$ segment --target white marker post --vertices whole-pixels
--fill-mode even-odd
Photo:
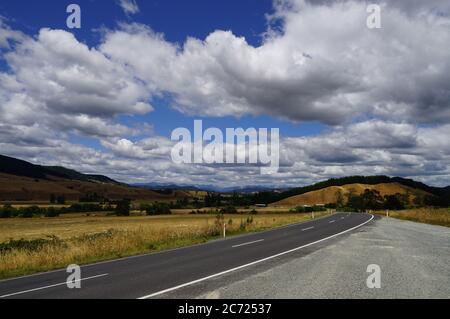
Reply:
[[[386,217],[389,217],[389,210],[386,210]]]
[[[223,226],[223,237],[226,238],[226,224],[224,221]]]

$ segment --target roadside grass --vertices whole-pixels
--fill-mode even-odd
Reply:
[[[222,237],[222,223],[225,222],[228,236],[251,232],[256,232],[312,219],[310,214],[279,214],[249,215],[225,215],[223,221],[212,215],[175,216],[149,217],[145,216],[129,217],[70,217],[19,219],[10,219],[0,220],[0,268],[0,278],[6,278],[63,268],[70,264],[84,264],[176,248],[202,243]],[[316,214],[317,218],[326,214]]]
[[[416,209],[411,209],[399,211],[389,211],[389,217],[395,218],[417,222],[430,224],[443,226],[450,227],[450,208],[418,208]],[[386,211],[378,211],[374,213],[379,215],[386,216]]]

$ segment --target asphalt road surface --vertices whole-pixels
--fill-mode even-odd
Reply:
[[[69,289],[65,283],[69,274],[61,270],[18,278],[0,281],[0,298],[60,299],[81,298],[105,299],[110,298],[160,298],[199,284],[207,285],[222,277],[236,272],[249,271],[254,267],[285,258],[294,253],[307,252],[317,245],[322,245],[371,223],[375,217],[367,214],[349,214],[339,213],[324,218],[259,233],[249,234],[211,242],[200,245],[83,266],[80,289]],[[183,296],[189,298],[193,296]]]
[[[225,299],[246,298],[259,299],[298,298],[311,299],[320,298],[369,299],[389,298],[387,299],[405,298],[432,299],[437,298],[450,299],[450,228],[418,223],[390,218],[381,218],[345,235],[314,245],[314,250],[306,254],[304,250],[290,254],[281,260],[276,260],[259,265],[249,269],[222,276],[212,281],[197,284],[164,295],[163,298],[181,298],[187,296],[200,299],[207,298],[212,299],[221,298]],[[380,266],[380,288],[369,289],[366,283],[368,276],[367,267],[373,264]]]

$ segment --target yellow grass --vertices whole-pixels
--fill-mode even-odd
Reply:
[[[144,217],[61,217],[57,218],[9,219],[0,220],[0,243],[6,242],[10,239],[36,239],[48,236],[56,236],[62,240],[61,244],[49,244],[36,251],[14,249],[0,254],[0,278],[4,278],[65,267],[71,263],[81,264],[133,255],[189,245],[203,242],[220,236],[220,230],[217,226],[215,215],[186,215],[184,216]],[[245,232],[252,232],[303,221],[310,219],[310,214],[280,214],[248,215],[233,215],[225,216],[227,231],[229,235]],[[247,218],[253,218],[253,223],[247,223]]]
[[[380,192],[381,196],[390,195],[395,195],[396,193],[405,194],[410,194],[410,202],[418,195],[426,195],[427,193],[421,190],[414,189],[398,183],[382,183],[377,185],[357,184],[350,184],[342,186],[333,186],[299,195],[293,196],[272,204],[269,206],[284,206],[291,207],[301,205],[310,205],[336,203],[337,201],[337,195],[339,192],[343,195],[345,202],[349,193],[353,192],[360,195],[367,189],[375,190]]]
[[[418,209],[413,209],[398,211],[389,211],[389,217],[407,220],[423,223],[445,226],[450,228],[450,209],[446,208],[439,209],[429,208],[416,208]],[[379,211],[375,214],[386,216],[386,211]]]

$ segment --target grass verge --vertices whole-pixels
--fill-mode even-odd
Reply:
[[[415,222],[424,223],[443,226],[450,227],[450,208],[442,208],[438,209],[432,208],[419,208],[417,209],[413,209],[398,211],[389,211],[389,217],[407,220]],[[378,211],[374,213],[379,215],[386,216],[386,211]]]

